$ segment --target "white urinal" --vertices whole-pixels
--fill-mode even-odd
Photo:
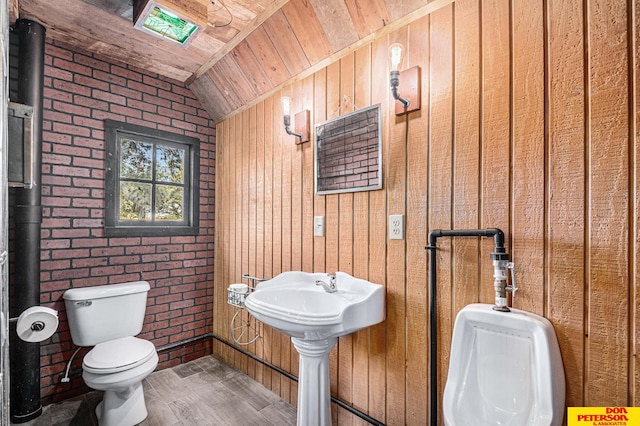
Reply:
[[[509,313],[494,311],[490,304],[471,304],[462,309],[458,315],[454,326],[448,375],[443,398],[445,424],[451,426],[477,426],[488,425],[537,426],[561,425],[564,417],[565,385],[564,372],[559,348],[553,327],[547,319],[529,312],[513,309]]]

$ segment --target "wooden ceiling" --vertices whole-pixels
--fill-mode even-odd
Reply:
[[[47,27],[47,37],[186,83],[216,121],[243,107],[331,57],[407,16],[441,0],[207,0],[208,24],[186,48],[133,28],[133,0],[10,0],[10,13],[12,21],[18,17],[36,21]],[[204,0],[172,0],[184,3]]]

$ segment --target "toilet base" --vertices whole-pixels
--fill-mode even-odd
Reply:
[[[100,426],[133,426],[142,422],[148,415],[145,402],[142,384],[143,383],[139,382],[124,390],[108,390],[104,392],[103,400],[97,406],[95,412]]]

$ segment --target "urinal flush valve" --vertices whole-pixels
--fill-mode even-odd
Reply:
[[[517,289],[515,281],[514,264],[509,261],[509,257],[507,253],[495,251],[497,252],[490,253],[494,268],[494,280],[495,302],[494,310],[504,312],[509,312],[510,310],[507,304],[507,291],[511,291],[513,295]],[[507,283],[507,269],[511,269],[512,284],[508,286]]]

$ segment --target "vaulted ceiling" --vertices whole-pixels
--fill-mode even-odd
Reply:
[[[22,18],[36,21],[47,27],[47,37],[186,83],[216,121],[230,114],[338,54],[354,46],[409,15],[443,0],[170,0],[191,7],[190,3],[205,3],[208,24],[186,48],[133,28],[133,0],[10,0],[10,19]]]

